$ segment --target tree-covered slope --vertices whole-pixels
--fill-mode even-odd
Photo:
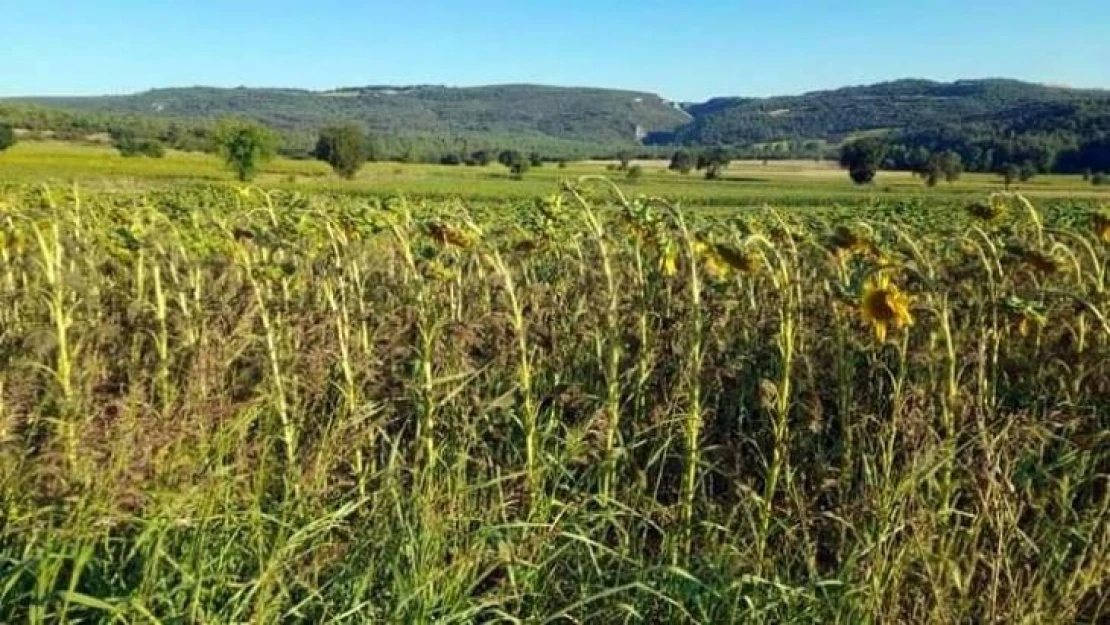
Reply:
[[[502,85],[485,87],[457,88],[434,86],[349,88],[326,92],[285,89],[226,89],[202,87],[162,89],[121,96],[63,98],[23,98],[10,102],[197,121],[212,119],[231,114],[250,116],[287,133],[309,133],[338,120],[350,120],[362,123],[372,132],[385,134],[523,136],[604,143],[637,141],[637,133],[670,131],[689,120],[688,116],[658,96],[649,93],[589,88],[565,88],[528,85]]]
[[[1083,132],[1090,119],[1110,112],[1110,91],[1080,90],[999,79],[986,79],[944,83],[921,80],[903,80],[860,87],[849,87],[794,96],[763,98],[722,98],[685,107],[695,120],[672,133],[660,133],[651,137],[652,142],[697,145],[740,145],[783,140],[816,140],[839,141],[853,134],[870,131],[915,132],[955,126],[978,130],[1026,132]]]

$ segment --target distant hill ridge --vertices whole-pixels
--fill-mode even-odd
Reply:
[[[1110,91],[1072,88],[995,78],[948,82],[908,79],[777,97],[720,97],[697,103],[678,104],[654,93],[624,90],[516,84],[471,87],[367,85],[316,91],[286,88],[227,88],[197,87],[158,89],[135,94],[91,97],[31,97],[0,100],[0,119],[19,119],[18,107],[32,106],[91,115],[136,117],[159,124],[174,122],[205,124],[225,115],[248,115],[281,130],[298,149],[307,149],[320,126],[344,120],[361,122],[371,133],[397,141],[423,141],[445,149],[518,145],[559,152],[601,152],[636,144],[751,147],[771,143],[830,145],[861,134],[888,134],[901,137],[939,132],[970,137],[1035,136],[1049,141],[1057,151],[1110,133]]]
[[[647,133],[672,130],[690,120],[686,114],[656,94],[610,89],[553,87],[523,84],[457,88],[430,85],[345,87],[324,92],[281,88],[224,88],[198,87],[159,89],[124,96],[23,98],[8,100],[12,102],[85,110],[146,115],[195,120],[233,114],[248,115],[283,131],[312,131],[337,120],[361,121],[371,132],[403,134],[447,134],[536,135],[558,139],[597,142],[635,142],[638,130]]]
[[[801,95],[763,98],[715,98],[703,103],[685,105],[695,121],[670,133],[655,134],[651,139],[655,143],[712,144],[741,145],[771,141],[794,140],[816,140],[839,141],[855,133],[878,130],[905,132],[971,124],[1003,123],[1038,112],[1058,114],[1067,110],[1094,109],[1110,112],[1110,91],[1058,87],[1007,79],[960,80],[948,83],[917,79],[905,79],[869,85],[810,92]]]

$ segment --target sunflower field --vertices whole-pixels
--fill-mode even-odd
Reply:
[[[508,203],[383,199],[210,185],[87,193],[76,187],[7,187],[0,195],[0,622],[54,623],[673,622],[706,623],[1097,623],[1110,616],[1110,212],[1095,201],[1044,200],[999,192],[967,205],[877,204],[866,208],[687,210],[659,198],[628,196],[607,180],[583,177],[543,199]]]

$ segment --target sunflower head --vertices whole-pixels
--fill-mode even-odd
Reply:
[[[733,270],[742,273],[754,273],[758,268],[758,259],[756,255],[750,252],[741,250],[732,245],[722,244],[717,244],[713,246],[713,250],[718,257]]]
[[[884,273],[868,278],[864,286],[860,302],[860,312],[863,319],[872,325],[879,340],[884,341],[889,328],[899,330],[913,325],[914,321],[910,309],[912,298],[902,291]]]
[[[873,257],[877,257],[881,254],[879,249],[867,234],[842,225],[836,228],[832,235],[827,238],[826,245],[838,256],[850,256],[854,254],[860,254]]]
[[[1030,302],[1012,295],[1002,304],[1009,313],[1015,330],[1023,337],[1028,336],[1032,330],[1044,327],[1047,321],[1047,317],[1043,311],[1043,305],[1038,302]]]
[[[710,278],[717,280],[723,280],[727,278],[729,274],[730,268],[726,261],[710,247],[701,255],[705,272]]]
[[[1005,212],[1005,205],[1000,198],[993,198],[988,202],[977,202],[972,204],[967,207],[967,212],[974,218],[985,221],[994,221],[1001,217]]]
[[[1057,260],[1052,256],[1039,250],[1019,245],[1008,245],[1007,250],[1017,261],[1035,271],[1042,274],[1051,274],[1056,272],[1059,268]]]
[[[462,248],[468,248],[473,246],[477,240],[477,236],[472,232],[465,231],[437,221],[429,223],[427,228],[429,234],[439,245],[451,245]]]
[[[1110,243],[1110,211],[1104,211],[1095,214],[1092,220],[1092,224],[1097,237],[1106,243]]]
[[[672,241],[669,240],[664,243],[659,256],[659,268],[665,276],[672,277],[678,273],[678,249]]]

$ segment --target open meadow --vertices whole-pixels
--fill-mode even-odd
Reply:
[[[172,152],[163,159],[121,158],[112,148],[27,141],[0,155],[0,622],[165,623],[625,623],[1099,623],[1110,618],[1110,198],[1076,176],[1043,175],[1006,193],[996,175],[976,174],[930,189],[908,174],[885,172],[863,189],[827,162],[735,162],[718,182],[646,162],[636,182],[602,162],[546,164],[514,180],[504,168],[370,163],[351,181],[338,180],[322,162],[275,160],[249,185],[234,183],[215,157]]]

